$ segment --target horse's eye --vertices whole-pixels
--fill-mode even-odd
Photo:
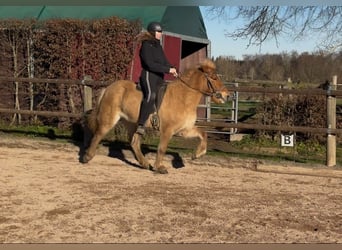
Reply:
[[[215,97],[218,99],[222,99],[223,98],[222,94],[218,92],[219,93],[215,93]]]
[[[212,74],[211,77],[213,80],[218,80],[219,78],[216,74]]]

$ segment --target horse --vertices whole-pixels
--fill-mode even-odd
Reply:
[[[195,126],[197,115],[197,108],[203,96],[210,96],[212,101],[216,103],[225,103],[230,93],[216,73],[216,67],[213,61],[209,59],[205,59],[202,63],[187,70],[180,76],[176,77],[173,81],[167,83],[167,87],[157,113],[159,120],[159,142],[154,166],[150,164],[141,151],[141,143],[142,135],[135,133],[142,97],[142,93],[139,89],[134,81],[126,80],[118,80],[108,85],[99,99],[97,107],[91,111],[87,117],[86,124],[91,132],[90,146],[86,148],[84,156],[83,154],[82,162],[87,164],[95,155],[97,146],[106,134],[121,120],[125,121],[131,148],[142,169],[148,169],[161,174],[168,174],[167,168],[162,163],[169,142],[174,135],[178,135],[187,138],[199,138],[200,141],[192,156],[192,160],[198,158],[205,154],[207,150],[207,132]],[[146,123],[146,127],[152,127],[150,119]]]

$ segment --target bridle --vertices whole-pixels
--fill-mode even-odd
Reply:
[[[200,89],[195,88],[191,86],[179,76],[176,77],[184,84],[188,87],[203,94],[207,96],[212,97],[219,98],[217,99],[223,98],[221,93],[220,92],[224,87],[224,86],[220,89],[219,90],[215,90],[211,81],[210,82],[210,78],[207,73],[205,73],[201,70],[199,71],[203,72],[207,80],[207,86],[210,91],[211,92],[204,91]]]

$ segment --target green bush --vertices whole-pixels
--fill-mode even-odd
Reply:
[[[326,128],[326,100],[325,96],[306,96],[300,95],[294,96],[290,95],[286,96],[280,95],[276,95],[265,99],[262,105],[258,108],[257,112],[258,123],[265,125],[290,126],[298,126],[320,128]],[[326,138],[320,134],[308,133],[297,133],[297,139],[306,141],[310,140],[323,142]],[[257,135],[268,135],[274,138],[281,133],[280,132],[268,131],[258,131]]]

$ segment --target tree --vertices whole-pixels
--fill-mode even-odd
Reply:
[[[248,46],[253,45],[260,45],[268,39],[274,38],[278,44],[278,37],[282,35],[287,35],[291,37],[295,40],[300,39],[311,34],[319,37],[320,41],[317,47],[332,52],[342,51],[342,6],[213,6],[206,8],[206,13],[209,18],[216,19],[214,18],[228,20],[242,19],[243,25],[232,32],[226,32],[227,37],[248,39]]]
[[[34,22],[33,20],[28,20],[24,21],[18,20],[2,20],[0,23],[0,41],[4,41],[1,44],[2,60],[6,60],[9,65],[9,68],[11,68],[11,73],[13,77],[25,77],[27,74],[30,75],[30,70],[32,65],[30,63],[31,54],[29,45],[28,41],[30,41],[32,37],[32,33],[31,33]],[[20,92],[26,91],[23,83],[21,89],[18,81],[14,81],[14,109],[20,110],[24,100],[20,97]],[[11,124],[21,124],[22,118],[20,114],[14,114],[12,119]],[[32,86],[30,82],[30,93],[29,97],[31,103],[33,98],[31,90]]]
[[[222,79],[226,81],[230,81],[234,79],[236,77],[236,73],[237,63],[235,59],[236,58],[231,57],[219,56],[220,57],[216,58],[215,63],[217,67],[217,71],[222,75]]]

